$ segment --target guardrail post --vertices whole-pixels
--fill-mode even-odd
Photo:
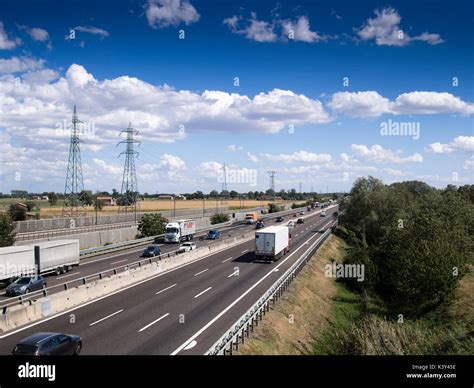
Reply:
[[[101,281],[103,277],[102,273],[99,273],[99,278]]]
[[[117,270],[115,267],[113,270],[114,275],[117,275]]]
[[[65,291],[68,290],[68,283],[64,283],[64,289]]]
[[[86,283],[86,278],[82,278],[82,282],[84,286]]]

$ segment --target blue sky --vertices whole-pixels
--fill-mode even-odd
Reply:
[[[32,191],[63,191],[69,139],[62,120],[70,120],[72,105],[77,103],[79,116],[94,130],[83,135],[82,151],[85,185],[89,190],[120,188],[122,162],[118,157],[118,134],[130,121],[140,132],[140,155],[137,160],[138,182],[141,191],[164,192],[208,191],[220,188],[219,169],[224,162],[242,177],[229,183],[229,189],[244,191],[268,188],[267,170],[276,170],[276,189],[298,188],[301,181],[305,190],[348,190],[358,175],[375,175],[387,182],[418,179],[435,186],[472,183],[474,92],[473,7],[469,1],[434,2],[430,1],[363,2],[340,1],[330,2],[157,0],[153,1],[56,2],[50,1],[1,1],[0,56],[0,122],[3,172],[0,192],[21,189]],[[389,121],[421,129],[418,136],[381,136],[380,128]],[[76,38],[67,39],[73,29]],[[258,180],[249,179],[256,172]]]

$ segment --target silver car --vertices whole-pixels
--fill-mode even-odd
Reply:
[[[193,250],[197,248],[196,243],[192,242],[186,242],[182,244],[181,244],[178,250],[179,253],[188,252]]]

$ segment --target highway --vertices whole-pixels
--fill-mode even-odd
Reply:
[[[312,211],[304,223],[292,229],[292,251],[274,264],[254,262],[254,240],[244,243],[119,291],[64,313],[0,336],[0,354],[8,354],[17,342],[28,335],[42,331],[62,332],[80,335],[83,339],[83,354],[133,354],[137,355],[202,354],[249,308],[253,305],[278,278],[285,271],[300,257],[310,244],[321,237],[320,231],[330,224],[335,208],[327,209],[327,217],[320,217],[316,211]]]
[[[106,253],[92,257],[81,259],[80,265],[73,268],[73,270],[65,274],[58,275],[50,274],[45,275],[46,280],[48,287],[62,284],[66,282],[70,283],[70,286],[77,286],[83,277],[95,274],[115,268],[119,267],[118,272],[123,271],[126,265],[137,261],[141,259],[141,255],[146,246],[144,245],[139,247],[135,247],[118,252]],[[235,224],[235,225],[221,229],[221,239],[234,236],[252,230],[254,225]],[[220,241],[218,240],[209,240],[203,239],[207,234],[207,232],[197,232],[193,241],[195,241],[198,248],[204,246]],[[173,252],[179,247],[179,244],[159,244],[162,250],[162,254]],[[3,288],[0,295],[0,303],[12,298],[5,296],[5,291]],[[276,216],[268,219],[264,225],[272,225],[275,221]],[[62,287],[54,288],[49,292],[54,292],[63,291]],[[292,215],[292,211],[286,211],[285,213]]]

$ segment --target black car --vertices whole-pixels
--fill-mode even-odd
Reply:
[[[12,355],[79,355],[82,348],[82,339],[78,336],[59,333],[43,332],[39,332],[28,337],[19,342],[12,351]]]
[[[142,257],[153,257],[161,254],[161,250],[160,246],[156,245],[151,245],[153,246],[148,246],[144,251],[142,255]]]
[[[297,221],[298,224],[303,224],[304,223],[304,219],[303,218],[299,218]]]
[[[264,224],[262,221],[258,221],[256,224],[255,229],[259,229],[264,228],[265,225]]]
[[[276,222],[283,222],[284,220],[285,219],[281,216],[280,216],[276,218]]]
[[[6,288],[6,296],[16,296],[26,294],[30,292],[40,290],[47,287],[45,279],[41,276],[34,276],[30,277],[21,277],[16,280],[12,283]]]

